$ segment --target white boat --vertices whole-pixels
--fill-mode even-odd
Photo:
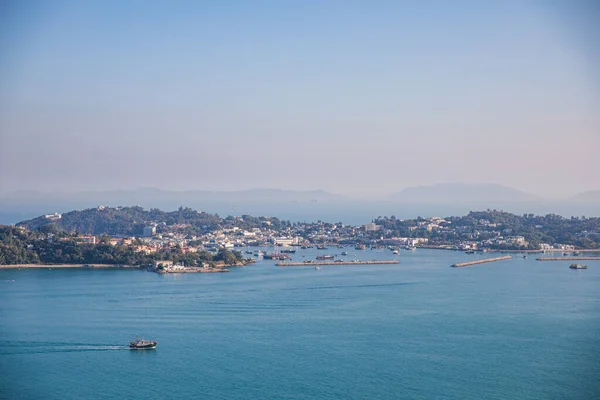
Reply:
[[[395,249],[394,251],[393,249],[393,254],[396,255],[400,254],[399,253],[399,250]]]
[[[321,267],[317,266],[315,266],[315,270],[321,270]]]

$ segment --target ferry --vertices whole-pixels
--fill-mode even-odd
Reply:
[[[131,342],[130,341],[129,348],[133,350],[138,350],[155,349],[157,344],[157,341],[148,341],[143,339],[139,339],[138,335],[136,335],[136,340]]]
[[[586,269],[588,268],[587,265],[577,264],[571,264],[570,267],[570,269]]]

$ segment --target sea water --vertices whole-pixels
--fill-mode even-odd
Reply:
[[[357,251],[347,247],[348,259],[398,259],[401,264],[321,267],[276,267],[274,261],[260,261],[248,267],[232,268],[230,273],[160,275],[131,269],[42,269],[0,270],[0,399],[515,399],[592,399],[600,397],[600,261],[588,261],[589,270],[569,270],[570,262],[538,262],[532,256],[456,269],[449,265],[475,257],[459,252],[429,250],[403,251],[396,257],[388,250]],[[126,346],[136,336],[159,341],[156,350],[132,351]],[[294,261],[315,259],[315,248],[294,253]],[[331,249],[320,253],[340,253],[342,249]]]

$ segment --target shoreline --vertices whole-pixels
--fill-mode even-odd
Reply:
[[[124,265],[114,264],[13,264],[11,265],[0,265],[0,269],[18,269],[25,268],[29,269],[42,268],[58,268],[62,269],[71,268],[119,268],[136,269],[140,269],[143,267],[135,266]]]
[[[586,249],[564,250],[555,249],[549,250],[528,250],[506,249],[485,249],[484,253],[531,253],[533,254],[538,253],[542,254],[544,253],[549,254],[553,253],[574,252],[600,252],[600,249]],[[444,247],[440,246],[440,247],[429,245],[423,245],[417,247],[417,249],[422,248],[422,249],[454,251],[459,252],[468,251],[467,249],[461,250]],[[482,250],[472,250],[478,252],[482,252]]]

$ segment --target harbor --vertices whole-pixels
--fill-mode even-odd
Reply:
[[[510,259],[513,257],[509,255],[505,256],[492,258],[470,261],[461,263],[456,263],[450,266],[454,268],[459,267],[465,267],[480,264],[493,262],[505,260]]]
[[[338,260],[336,261],[319,261],[289,262],[281,262],[276,264],[276,266],[285,267],[308,266],[334,266],[373,265],[384,265],[399,264],[399,261],[395,260],[382,260],[360,261],[346,261]]]

